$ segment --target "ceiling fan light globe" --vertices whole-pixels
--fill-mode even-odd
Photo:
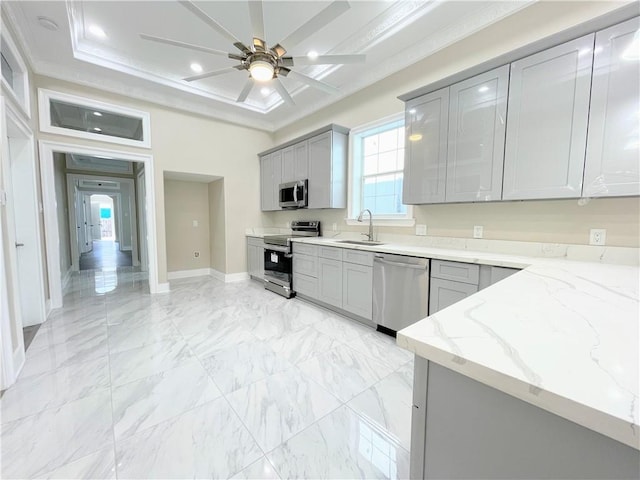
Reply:
[[[274,74],[274,69],[273,65],[267,62],[258,60],[251,63],[249,70],[252,78],[256,81],[261,82],[265,82],[272,79]]]

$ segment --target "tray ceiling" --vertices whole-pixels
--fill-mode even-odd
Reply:
[[[7,1],[3,3],[36,73],[95,87],[136,98],[270,131],[283,127],[404,68],[530,4],[532,0],[502,2],[462,1],[441,2],[407,1],[352,1],[348,10],[326,26],[289,49],[287,55],[304,56],[313,51],[319,54],[366,54],[365,64],[296,66],[294,70],[337,87],[340,92],[331,94],[310,87],[292,78],[282,78],[282,82],[293,98],[295,106],[285,105],[271,82],[256,84],[244,103],[235,102],[248,77],[248,71],[237,71],[189,83],[182,79],[195,74],[190,67],[192,63],[199,63],[205,72],[235,66],[238,62],[226,57],[143,40],[140,33],[168,38],[228,52],[239,53],[230,42],[177,2],[171,1]],[[263,6],[265,39],[270,46],[280,41],[331,3],[312,1],[264,1]],[[195,4],[237,37],[250,45],[252,36],[248,4],[244,1],[199,2]],[[58,31],[49,30],[39,25],[38,18],[45,16],[58,24]],[[106,36],[97,35],[95,27],[102,29]]]

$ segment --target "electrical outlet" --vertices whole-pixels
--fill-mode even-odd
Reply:
[[[194,227],[198,227],[199,225],[198,220],[193,220],[192,222],[192,226]]]
[[[199,258],[200,254],[200,252],[196,251],[194,253],[194,258]]]
[[[337,231],[337,223],[333,223],[332,226],[332,231],[335,231],[333,232]]]
[[[426,236],[427,234],[427,230],[426,225],[422,224],[417,224],[415,228],[415,234],[419,236]]]
[[[590,234],[589,245],[599,245],[601,246],[606,245],[606,229],[591,229]]]
[[[473,238],[480,239],[484,238],[483,237],[483,226],[474,226],[473,233]]]

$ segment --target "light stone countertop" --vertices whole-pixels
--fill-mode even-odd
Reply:
[[[640,450],[639,351],[640,319],[639,287],[640,269],[635,266],[500,254],[496,253],[391,244],[371,246],[351,245],[323,237],[293,241],[322,245],[516,268],[524,270],[398,332],[397,344],[422,357],[635,448]]]

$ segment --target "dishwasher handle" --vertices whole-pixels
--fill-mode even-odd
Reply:
[[[428,268],[425,266],[419,265],[400,262],[396,262],[385,260],[383,256],[379,256],[375,255],[374,262],[377,262],[388,265],[419,270],[425,270]]]

